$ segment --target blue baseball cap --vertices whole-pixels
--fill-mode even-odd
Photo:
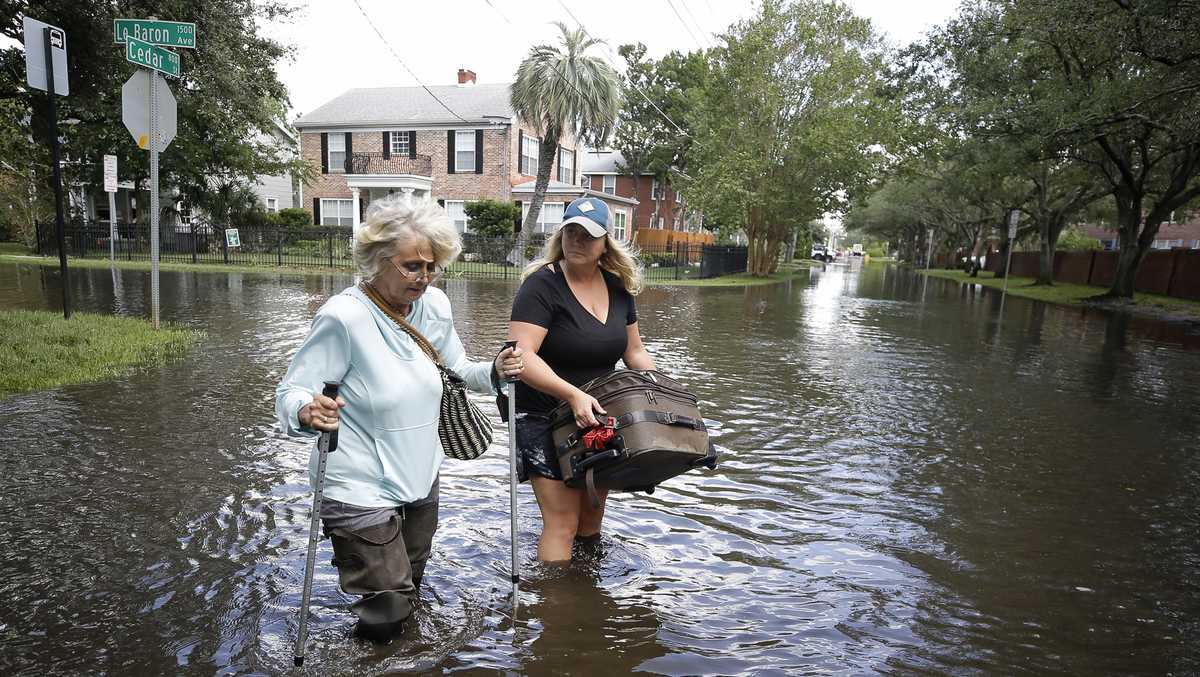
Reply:
[[[607,234],[610,221],[610,212],[606,203],[599,199],[592,197],[583,197],[574,200],[565,208],[562,224],[562,228],[572,223],[581,225],[593,238],[600,238]]]

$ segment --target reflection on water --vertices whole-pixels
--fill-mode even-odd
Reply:
[[[1192,328],[1007,299],[985,289],[921,278],[896,268],[832,265],[780,285],[744,288],[650,288],[638,299],[642,331],[659,364],[695,389],[724,459],[719,470],[677,477],[651,495],[619,495],[610,501],[604,541],[566,570],[536,565],[537,508],[526,486],[520,495],[521,604],[514,619],[510,597],[505,434],[481,460],[444,464],[442,518],[419,609],[403,638],[382,647],[350,639],[351,619],[324,541],[316,573],[307,665],[318,675],[448,671],[533,674],[755,674],[970,673],[1187,674],[1200,669],[1194,648],[1200,638],[1200,465],[1196,439],[1200,428],[1200,335]],[[9,545],[0,556],[0,673],[284,673],[290,669],[307,529],[306,447],[273,431],[272,392],[317,308],[352,280],[345,276],[162,274],[163,320],[203,329],[207,340],[182,360],[109,383],[74,386],[0,400],[10,444],[0,480]],[[503,337],[512,284],[446,280],[460,330],[472,354],[489,357]],[[146,316],[148,273],[81,269],[70,277],[79,310]],[[61,294],[53,268],[0,266],[0,308],[57,308]]]

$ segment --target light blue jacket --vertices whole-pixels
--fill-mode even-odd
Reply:
[[[350,287],[327,301],[316,314],[309,334],[299,349],[276,393],[276,417],[288,436],[317,438],[318,432],[299,424],[298,411],[322,391],[324,380],[341,381],[340,395],[344,398],[337,450],[328,455],[324,495],[351,505],[366,507],[394,506],[422,499],[429,494],[444,457],[437,434],[439,406],[443,386],[436,368],[419,346],[356,287]],[[446,365],[459,374],[473,390],[494,394],[490,378],[492,362],[469,362],[453,324],[449,300],[442,290],[430,286],[414,304],[407,320],[436,347]],[[315,483],[318,455],[314,444],[309,466],[310,482]]]

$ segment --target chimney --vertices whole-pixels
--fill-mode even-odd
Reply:
[[[458,69],[458,82],[459,86],[472,85],[476,83],[476,73],[473,71],[465,69]]]

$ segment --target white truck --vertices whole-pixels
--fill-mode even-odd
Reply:
[[[815,260],[826,262],[833,262],[836,256],[834,252],[830,251],[826,244],[820,243],[813,243],[810,257]]]

